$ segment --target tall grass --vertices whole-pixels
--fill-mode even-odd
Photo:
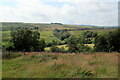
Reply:
[[[29,54],[23,55],[20,57],[18,57],[10,59],[4,59],[3,62],[3,78],[117,78],[118,76],[118,53],[105,53],[87,54],[67,54],[63,54],[45,53],[37,53],[31,54],[33,53],[27,53]]]

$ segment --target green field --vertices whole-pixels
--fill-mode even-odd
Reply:
[[[100,29],[90,30],[89,31],[97,32],[99,35],[103,35],[111,31],[113,31],[117,29],[115,28],[107,28],[105,29]],[[79,31],[71,31],[70,30],[71,34],[78,36],[82,35],[83,31],[84,32],[89,30],[78,30]]]
[[[66,50],[70,49],[66,46],[68,45],[55,45],[59,48],[63,48],[62,47]],[[91,48],[95,47],[94,46],[94,44],[85,44],[85,45],[90,47]],[[51,47],[47,47],[46,46],[45,51],[49,51]]]
[[[45,41],[49,41],[48,42],[52,40],[57,39],[57,38],[53,36],[53,31],[51,30],[47,30],[49,31],[40,31],[40,35],[41,39],[45,39]],[[11,31],[2,31],[2,43],[3,45],[7,45],[8,42],[11,38],[11,34],[10,36]]]
[[[63,48],[62,47],[66,50],[68,50],[68,49],[67,45],[55,45],[59,48]],[[49,51],[51,47],[47,47],[46,46],[45,51]]]
[[[11,59],[3,59],[3,78],[92,78],[117,78],[118,76],[118,53],[104,53],[88,54],[84,54],[80,53],[76,54],[69,54],[44,53],[34,53],[30,52],[32,53],[26,53],[26,55],[23,55],[23,54],[20,56],[15,58],[15,57]],[[19,54],[21,53],[17,53],[17,55]],[[15,53],[13,54],[15,55]]]
[[[34,29],[36,27],[40,28],[38,29],[51,28],[76,28],[74,29],[79,28],[95,28],[91,26],[83,26],[79,25],[75,25],[61,24],[63,25],[56,24],[52,24],[48,23],[50,24],[38,23],[24,23],[20,22],[22,23],[18,22],[19,23],[15,22],[11,23],[7,22],[3,22],[2,24],[3,30],[8,30],[20,28],[25,28]]]

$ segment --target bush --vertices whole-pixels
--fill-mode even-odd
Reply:
[[[47,42],[46,44],[46,48],[47,47],[58,45],[62,45],[63,43],[59,40],[55,39],[57,40],[52,40],[51,42]]]
[[[65,53],[66,51],[63,47],[61,48],[55,47],[57,46],[52,46],[51,48],[51,52],[55,52],[60,53],[60,52]]]
[[[15,48],[13,43],[7,43],[9,44],[5,46],[6,51],[14,51]]]

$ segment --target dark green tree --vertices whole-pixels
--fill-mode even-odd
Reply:
[[[109,50],[108,47],[107,37],[102,35],[101,35],[95,38],[95,46],[94,47],[95,51],[100,52],[104,52]]]
[[[120,28],[117,29],[117,30],[109,33],[108,38],[108,46],[110,50],[111,51],[115,51],[120,52]]]
[[[118,27],[118,29],[112,32],[109,32],[109,34],[103,35],[96,37],[95,42],[94,50],[97,51],[102,52],[102,51],[106,52],[110,52],[115,51],[120,52],[120,30]]]
[[[93,38],[97,36],[97,33],[95,32],[90,31],[86,31],[81,34],[86,38]]]
[[[44,49],[46,46],[45,40],[43,39],[41,39],[39,43],[39,51],[44,51]]]
[[[38,44],[39,42],[40,37],[40,33],[36,31],[26,30],[15,30],[17,31],[12,31],[11,34],[12,38],[12,42],[14,43],[15,50],[20,51],[31,51],[33,49],[35,50],[39,47],[36,47],[40,45]]]

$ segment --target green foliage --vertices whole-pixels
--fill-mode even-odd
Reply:
[[[77,53],[82,52],[90,51],[90,48],[87,46],[86,46],[82,43],[82,39],[78,38],[74,36],[72,36],[68,39],[67,43],[68,42],[67,44],[69,48],[68,50],[69,52],[73,52]]]
[[[56,46],[52,46],[50,50],[52,51],[50,52],[54,52],[61,53],[59,52],[64,53],[67,51],[63,48],[64,47],[60,48]]]
[[[54,36],[61,40],[63,40],[70,37],[71,35],[68,31],[64,30],[60,30],[56,29],[54,31]]]
[[[38,51],[39,47],[39,45],[40,33],[36,31],[26,30],[19,30],[15,31],[12,31],[11,34],[12,38],[12,42],[14,43],[15,50],[18,51],[29,51],[33,50]]]
[[[120,52],[120,28],[117,29],[117,30],[110,33],[109,32],[108,43],[108,47],[114,51],[116,51]]]
[[[48,47],[52,46],[59,45],[63,44],[62,41],[58,40],[59,39],[55,39],[51,41],[46,43],[47,48]]]
[[[39,42],[39,47],[40,51],[44,51],[44,49],[46,46],[45,40],[43,39],[42,38]]]
[[[14,51],[14,47],[15,48],[13,43],[9,42],[7,43],[8,44],[2,47],[6,47],[4,48],[8,51]]]
[[[82,33],[83,39],[83,43],[85,44],[89,44],[94,43],[94,38],[97,37],[98,34],[96,32],[90,31],[86,31]]]
[[[103,51],[108,52],[116,51],[120,52],[120,29],[116,29],[118,30],[108,33],[110,34],[103,35],[96,37],[95,42],[95,48],[94,46],[95,51],[100,51],[101,53],[101,51],[105,52]]]
[[[95,48],[94,46],[95,51],[97,51],[100,52],[98,51],[104,52],[105,51],[109,51],[107,40],[107,37],[102,35],[101,35],[95,38]]]
[[[90,31],[86,31],[81,34],[86,38],[93,38],[97,36],[97,33],[95,32]]]

